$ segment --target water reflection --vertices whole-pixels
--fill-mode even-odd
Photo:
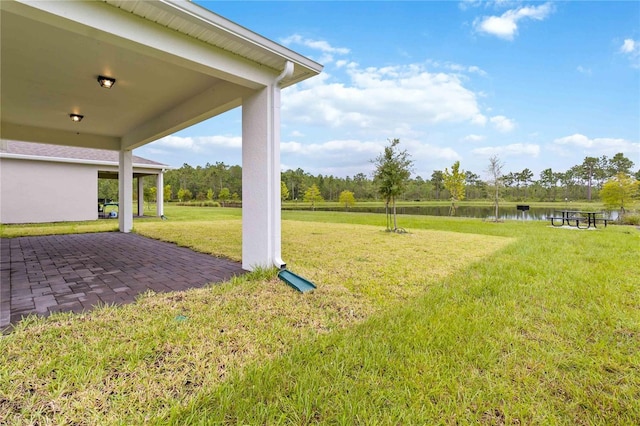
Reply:
[[[513,207],[501,207],[499,210],[499,216],[501,220],[547,220],[551,217],[560,215],[553,212],[566,209],[565,207],[549,208],[544,208],[530,207],[530,210],[524,212],[518,211],[514,205]],[[415,215],[449,216],[449,206],[404,206],[402,207],[397,207],[398,214]],[[494,208],[487,206],[459,206],[457,210],[456,216],[460,217],[479,218],[494,218]],[[378,206],[361,206],[356,205],[348,209],[352,212],[377,213],[384,214],[386,208]],[[345,211],[345,209],[340,207],[330,207],[316,206],[315,210],[322,211]],[[617,219],[617,212],[605,212],[604,217],[613,220]],[[289,210],[299,210],[292,206],[284,206],[283,208]],[[308,210],[308,206],[300,209],[301,210]]]

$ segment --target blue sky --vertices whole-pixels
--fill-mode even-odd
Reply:
[[[375,158],[390,138],[398,138],[414,160],[414,174],[428,179],[434,170],[443,170],[459,159],[462,168],[486,177],[488,158],[496,153],[505,164],[505,172],[531,169],[537,177],[545,167],[562,172],[589,156],[624,154],[640,169],[640,1],[592,2],[474,1],[355,2],[269,2],[197,2],[204,7],[325,65],[323,74],[282,91],[281,158],[283,170],[299,168],[315,175],[353,176],[358,173],[372,174],[371,159]],[[140,148],[135,153],[179,168],[184,162],[194,166],[222,161],[229,165],[241,164],[241,110],[237,109]]]

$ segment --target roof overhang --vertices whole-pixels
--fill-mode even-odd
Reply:
[[[321,65],[199,6],[186,1],[168,0],[146,1],[115,0],[95,1],[52,1],[4,0],[0,3],[1,128],[0,138],[117,150],[133,149],[241,105],[242,98],[274,82],[289,61],[294,64],[293,74],[280,83],[283,88],[322,72]],[[113,89],[102,89],[96,81],[99,74],[117,79]],[[72,113],[84,115],[82,122],[72,122],[68,117]]]
[[[21,154],[5,153],[0,153],[0,159],[9,159],[29,161],[63,163],[95,166],[98,168],[114,168],[117,170],[119,162],[70,158],[56,157],[47,157]],[[169,170],[175,169],[176,167],[167,165],[159,164],[138,163],[134,161],[132,164],[135,171],[141,172],[142,170],[147,171],[151,171],[155,174]]]

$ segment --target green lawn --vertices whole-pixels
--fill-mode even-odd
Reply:
[[[301,296],[278,280],[272,270],[260,271],[222,285],[177,294],[145,295],[134,305],[101,308],[85,315],[62,314],[46,319],[28,319],[13,333],[0,339],[0,424],[270,424],[640,424],[640,231],[632,227],[610,226],[601,230],[552,229],[547,222],[508,222],[496,224],[472,219],[403,216],[399,225],[411,231],[403,236],[384,232],[384,215],[294,211],[283,213],[283,256],[290,268],[317,283],[318,290]],[[240,259],[240,210],[167,207],[168,221],[149,219],[135,221],[135,232],[185,245],[207,253]],[[2,227],[4,237],[20,234],[19,227]]]

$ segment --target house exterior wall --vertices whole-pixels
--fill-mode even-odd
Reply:
[[[5,158],[0,158],[0,223],[6,224],[15,223],[37,223],[48,222],[93,220],[97,219],[97,170],[95,166],[79,164],[62,163]]]

